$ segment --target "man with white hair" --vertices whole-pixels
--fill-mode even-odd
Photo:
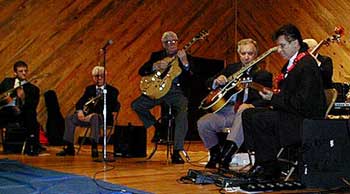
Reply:
[[[175,78],[172,81],[170,90],[163,96],[158,99],[153,99],[148,96],[143,94],[133,101],[132,108],[137,114],[146,128],[153,126],[156,128],[156,133],[161,130],[161,125],[150,112],[150,109],[158,105],[165,104],[171,107],[175,115],[174,148],[172,156],[172,163],[177,164],[183,164],[184,162],[179,153],[180,151],[184,150],[184,140],[188,130],[188,117],[187,119],[188,100],[184,93],[185,85],[187,77],[191,75],[189,59],[184,49],[178,49],[178,38],[177,34],[171,31],[168,31],[162,34],[161,41],[164,50],[152,53],[150,58],[139,70],[139,75],[144,76],[150,75],[158,71],[165,71],[165,69],[169,67],[169,58],[172,59],[177,60],[179,68],[181,68],[181,73]],[[156,142],[159,140],[156,134],[152,141]]]
[[[103,111],[103,89],[107,89],[106,105],[107,103],[107,124],[113,124],[113,119],[114,113],[118,112],[120,108],[120,104],[118,100],[119,91],[114,87],[108,84],[105,84],[105,78],[104,67],[100,66],[95,66],[92,71],[92,77],[95,83],[86,87],[83,95],[76,104],[76,109],[75,113],[66,117],[65,122],[65,130],[63,138],[67,146],[60,152],[55,155],[60,156],[75,156],[74,143],[74,133],[77,126],[87,127],[91,127],[92,143],[91,151],[91,155],[94,159],[98,157],[98,152],[97,145],[99,138],[99,131],[101,124],[102,126],[103,119],[102,115]],[[95,101],[91,101],[92,98],[95,98]]]
[[[323,83],[323,85],[325,89],[332,88],[333,86],[332,75],[333,77],[333,63],[331,58],[327,56],[321,55],[318,53],[318,49],[314,50],[318,44],[316,40],[312,39],[304,39],[303,42],[304,42],[308,45],[309,49],[308,50],[316,60],[320,69],[322,77]]]

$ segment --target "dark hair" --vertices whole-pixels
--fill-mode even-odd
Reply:
[[[278,38],[279,37],[283,35],[285,36],[287,41],[290,42],[296,40],[297,40],[301,48],[300,50],[304,51],[307,50],[307,44],[303,42],[303,40],[301,34],[299,30],[295,25],[291,24],[287,24],[282,26],[273,34],[272,38],[275,42]]]
[[[13,69],[16,73],[18,67],[24,67],[28,68],[28,65],[23,61],[19,61],[15,62],[15,63],[13,67]]]

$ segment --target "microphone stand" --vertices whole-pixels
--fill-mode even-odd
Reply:
[[[98,162],[114,162],[116,160],[113,158],[108,158],[107,155],[107,115],[107,91],[106,72],[106,62],[107,46],[104,46],[101,50],[103,54],[103,61],[104,73],[103,71],[104,76],[103,81],[104,85],[103,90],[103,152],[103,156],[101,161],[99,159]],[[114,127],[113,125],[112,127]]]

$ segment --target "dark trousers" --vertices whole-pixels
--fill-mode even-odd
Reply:
[[[301,143],[301,134],[302,124],[303,118],[297,115],[290,113],[280,111],[276,111],[265,108],[256,108],[254,109],[248,109],[244,111],[242,116],[245,140],[245,143],[248,149],[255,151],[255,157],[257,164],[270,161],[275,160],[279,150],[283,146]]]
[[[35,110],[23,110],[19,113],[21,114],[17,114],[13,111],[12,107],[4,107],[4,108],[0,110],[0,127],[5,127],[10,123],[19,123],[21,127],[23,127],[26,129],[27,137],[34,135],[34,143],[39,143],[39,124],[37,120],[37,114]]]
[[[166,95],[159,99],[152,99],[147,96],[143,95],[140,96],[132,102],[132,108],[137,114],[141,120],[144,124],[145,128],[148,128],[156,123],[156,118],[151,114],[150,110],[157,105],[164,103],[172,107],[173,113],[175,116],[175,121],[174,144],[174,150],[183,150],[184,140],[188,130],[188,117],[187,119],[188,111],[188,100],[184,95],[180,87],[173,85],[169,92]]]
[[[101,116],[95,113],[93,113],[89,121],[88,122],[82,121],[79,120],[76,113],[67,116],[65,120],[65,129],[63,139],[68,142],[73,144],[74,142],[74,136],[75,130],[77,126],[86,127],[91,127],[91,136],[94,141],[98,144],[99,136],[100,125],[101,125],[103,121]]]

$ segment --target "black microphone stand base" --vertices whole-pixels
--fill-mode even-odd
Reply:
[[[112,152],[106,152],[106,158],[104,158],[103,153],[104,152],[99,152],[99,157],[93,159],[94,162],[115,162],[116,160],[114,156],[114,153]]]

